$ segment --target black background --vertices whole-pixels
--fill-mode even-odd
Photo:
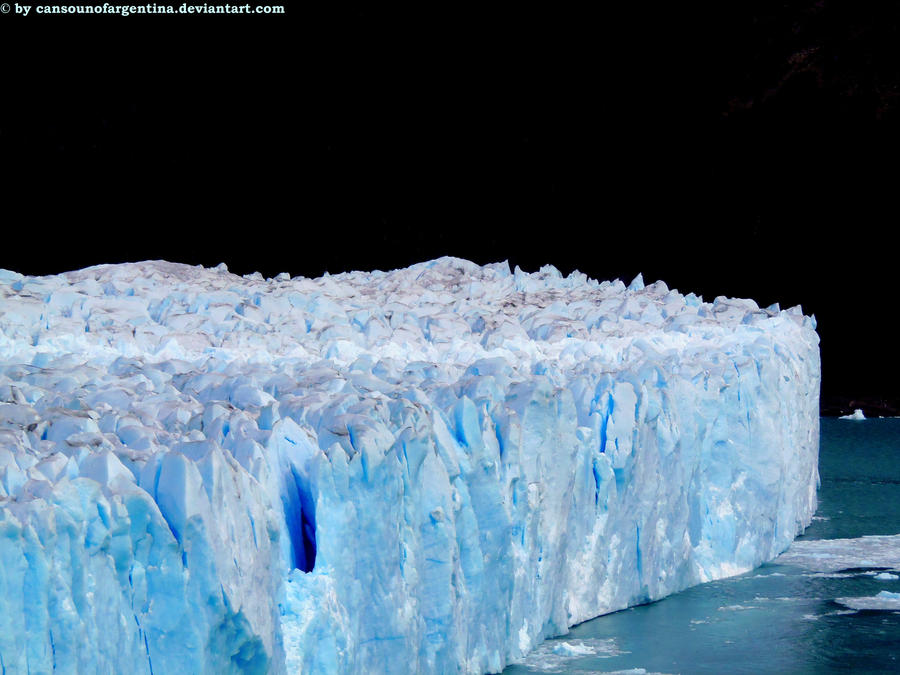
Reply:
[[[900,104],[900,2],[737,2],[690,10],[635,3],[628,9],[567,9],[554,6],[337,3],[315,8],[286,0],[286,15],[274,16],[0,16],[3,67],[0,130],[3,165],[0,266],[30,274],[56,273],[99,263],[160,259],[210,266],[225,261],[232,272],[314,276],[354,269],[390,269],[448,254],[484,263],[506,260],[531,272],[546,263],[601,279],[661,279],[686,293],[753,297],[761,304],[801,305],[820,322],[825,412],[860,404],[890,412],[897,393],[896,327],[897,121]]]

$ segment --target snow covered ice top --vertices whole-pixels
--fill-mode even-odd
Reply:
[[[797,307],[781,312],[776,305],[762,310],[753,301],[718,297],[711,304],[669,288],[660,281],[645,287],[640,276],[627,287],[620,281],[599,283],[577,272],[565,277],[550,265],[531,275],[502,263],[482,267],[460,259],[444,258],[391,272],[354,272],[314,279],[290,278],[285,273],[269,281],[257,273],[240,278],[220,267],[212,270],[164,262],[106,265],[51,277],[27,277],[1,270],[4,298],[0,353],[8,362],[18,357],[41,362],[61,352],[79,352],[95,358],[122,355],[146,360],[195,359],[205,355],[267,362],[280,357],[328,360],[347,368],[359,357],[431,362],[452,378],[480,358],[501,357],[514,368],[533,368],[550,359],[564,372],[585,359],[601,358],[613,367],[623,367],[654,352],[663,357],[677,349],[681,360],[703,362],[703,343],[723,352],[761,331],[793,332],[794,325],[816,327]]]
[[[713,303],[654,284],[595,281],[546,266],[536,274],[445,258],[390,272],[356,272],[313,279],[248,275],[163,262],[100,266],[50,277],[28,277],[0,270],[0,571],[0,657],[4,667],[25,672],[70,668],[73,673],[128,663],[133,672],[197,672],[481,672],[497,669],[575,622],[755,565],[780,553],[811,517],[815,501],[819,365],[815,323],[799,309],[759,308],[753,301],[718,298]]]

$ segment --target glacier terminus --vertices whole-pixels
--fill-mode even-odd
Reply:
[[[719,296],[713,302],[654,283],[597,282],[578,272],[565,276],[549,265],[532,274],[502,263],[482,266],[452,257],[393,271],[355,272],[311,279],[281,274],[273,279],[160,261],[99,266],[54,276],[31,277],[0,269],[0,667],[3,673],[494,673],[576,623],[752,568],[781,554],[814,516],[818,475],[820,358],[814,319],[800,311]]]

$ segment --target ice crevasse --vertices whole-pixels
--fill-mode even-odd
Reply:
[[[502,263],[482,266],[452,257],[389,272],[356,272],[313,279],[246,275],[159,261],[104,266],[39,278],[0,270],[0,669],[5,673],[478,673],[499,671],[545,639],[589,618],[753,568],[781,553],[812,518],[816,503],[820,364],[815,321],[800,311],[721,297],[712,302],[656,284],[594,281],[577,272],[565,277],[550,265],[530,274]]]

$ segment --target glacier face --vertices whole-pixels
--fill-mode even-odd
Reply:
[[[760,309],[753,301],[717,298],[712,304],[656,284],[595,282],[576,272],[565,278],[549,265],[534,274],[445,257],[398,271],[273,280],[163,262],[102,266],[51,277],[27,277],[0,270],[0,664],[5,672],[262,673],[493,672],[577,622],[757,566],[781,553],[813,516],[817,486],[819,354],[814,322],[799,310]]]

